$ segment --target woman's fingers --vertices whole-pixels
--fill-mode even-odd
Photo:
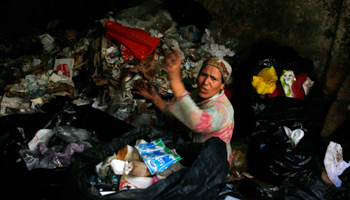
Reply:
[[[143,90],[147,91],[150,88],[152,88],[152,85],[151,84],[147,84],[143,79],[139,79],[137,80],[133,80],[133,83],[135,84],[130,85],[134,88],[140,91]]]
[[[143,79],[139,79],[141,85],[145,88],[149,87],[148,86],[144,80]]]
[[[142,96],[140,91],[134,91],[131,93],[135,93],[134,94]]]

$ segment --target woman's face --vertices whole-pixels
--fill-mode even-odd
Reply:
[[[220,70],[215,67],[211,65],[208,65],[203,67],[203,68],[199,74],[198,79],[198,93],[201,98],[206,99],[211,97],[220,92],[224,87],[224,83],[222,83],[222,76]]]

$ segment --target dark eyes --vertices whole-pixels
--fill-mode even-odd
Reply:
[[[199,75],[206,77],[208,77],[209,75],[206,73],[203,72]],[[210,75],[210,78],[214,81],[217,81],[217,78],[214,76]]]

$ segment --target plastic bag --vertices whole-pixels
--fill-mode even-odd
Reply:
[[[220,45],[224,45],[230,49],[233,50],[239,44],[237,39],[232,37],[232,35],[229,30],[225,28],[218,22],[213,20],[214,21],[211,21],[207,28],[206,34],[210,37],[209,39],[213,42]],[[206,42],[204,41],[202,39],[202,42]]]
[[[64,190],[67,175],[65,167],[52,169],[37,169],[29,171],[24,161],[19,152],[22,148],[27,146],[30,141],[40,129],[51,129],[56,125],[65,124],[70,121],[72,114],[64,113],[63,108],[66,101],[66,97],[58,98],[44,105],[46,113],[22,114],[4,116],[0,118],[0,126],[2,127],[0,131],[0,158],[2,161],[2,165],[0,165],[0,169],[3,173],[2,176],[6,181],[6,185],[3,187],[2,194],[4,198],[9,197],[16,199],[50,199],[57,198]],[[18,192],[18,188],[21,188],[21,192]]]
[[[279,46],[278,44],[270,40],[262,40],[255,44],[252,48],[250,57],[241,63],[234,74],[234,81],[232,85],[233,86],[234,96],[238,96],[241,98],[232,98],[231,102],[235,108],[235,112],[237,117],[235,120],[237,125],[235,130],[240,129],[240,123],[245,124],[244,128],[249,129],[250,125],[255,124],[255,120],[262,119],[279,120],[289,120],[296,119],[321,121],[322,115],[323,98],[323,94],[320,86],[316,79],[311,76],[309,77],[315,82],[309,94],[303,99],[288,98],[281,96],[270,98],[268,96],[258,94],[251,84],[252,77],[258,74],[262,69],[270,66],[274,66],[278,77],[282,74],[283,70],[288,69],[293,71],[296,75],[304,73],[310,74],[313,69],[313,62],[309,59],[301,58],[294,50],[288,47]]]
[[[144,59],[156,48],[160,41],[160,39],[158,38],[152,37],[145,31],[141,29],[136,29],[122,26],[122,25],[116,22],[112,22],[107,20],[105,24],[106,36],[107,38],[111,40],[115,39],[117,40],[126,46],[139,60],[143,60]]]
[[[258,74],[257,76],[253,76],[252,86],[256,89],[258,94],[266,94],[273,93],[276,87],[276,82],[278,78],[277,77],[276,72],[273,66],[270,66],[272,67],[262,69]]]
[[[268,120],[261,120],[257,122],[255,130],[250,137],[250,143],[247,157],[248,165],[248,172],[258,179],[278,186],[283,180],[289,177],[309,177],[315,175],[320,176],[322,171],[321,166],[325,150],[325,146],[319,133],[322,127],[320,123],[313,122],[303,123],[305,124],[292,121],[288,122],[275,122]],[[291,130],[304,128],[305,136],[299,141],[298,145],[294,146],[287,135],[283,126],[290,128]]]
[[[199,40],[199,31],[196,27],[195,25],[191,25],[184,27],[180,27],[179,34],[184,38],[192,42],[195,42]]]
[[[264,199],[271,199],[268,195],[259,184],[250,179],[246,178],[243,178],[243,179],[231,182],[220,184],[219,188],[219,192],[217,200],[225,200],[230,198],[228,197],[230,197],[247,200]]]
[[[178,155],[174,153],[168,148],[165,146],[161,139],[156,139],[156,140],[149,142],[151,143],[142,144],[135,146],[135,147],[146,164],[151,173],[152,174],[153,174],[164,171],[167,168],[173,164],[183,159]]]
[[[92,148],[80,154],[74,154],[72,158],[71,169],[69,177],[72,178],[70,182],[76,190],[86,198],[93,199],[103,199],[102,196],[96,196],[88,192],[91,186],[87,180],[94,166],[100,162],[105,158],[128,144],[134,143],[136,139],[144,139],[147,141],[157,138],[161,138],[166,146],[171,149],[175,148],[177,152],[187,162],[181,163],[189,169],[182,169],[172,174],[164,180],[160,180],[146,189],[142,190],[131,190],[118,192],[114,194],[109,195],[109,199],[178,199],[182,198],[187,199],[215,199],[217,195],[217,190],[219,182],[227,175],[229,167],[227,160],[226,146],[218,137],[211,138],[204,143],[199,144],[195,144],[182,139],[177,135],[163,129],[156,128],[149,126],[142,126],[136,128],[120,137],[116,138],[112,141],[101,146]],[[70,192],[70,196],[79,195],[77,192]]]
[[[286,199],[301,199],[305,200],[322,199],[334,199],[332,198],[328,198],[329,192],[328,186],[323,181],[320,177],[315,176],[311,176],[309,177],[301,177],[289,178],[285,180],[281,183],[281,187],[280,189],[282,193],[283,198]]]
[[[324,165],[326,169],[328,177],[333,183],[336,187],[340,187],[342,185],[342,181],[340,180],[338,176],[339,176],[350,166],[350,162],[348,163],[343,160],[342,148],[340,144],[331,141],[328,146],[324,161]]]

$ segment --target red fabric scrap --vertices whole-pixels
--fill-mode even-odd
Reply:
[[[306,80],[308,76],[308,73],[304,73],[296,75],[295,76],[296,80],[292,85],[292,91],[294,94],[294,98],[301,99],[305,99],[306,97],[305,92],[303,86],[303,84]]]
[[[134,54],[137,59],[142,60],[146,58],[158,45],[160,41],[160,39],[155,37],[150,36],[147,32],[141,29],[133,28],[126,27],[116,22],[112,22],[107,20],[105,24],[106,38],[110,40],[116,39],[117,40],[123,44]]]
[[[308,76],[308,73],[300,73],[302,74],[295,75],[296,80],[295,81],[292,85],[291,89],[294,94],[294,98],[301,99],[305,99],[306,97],[305,90],[304,92],[303,84],[306,80]],[[268,95],[269,98],[272,98],[278,96],[285,96],[285,95],[284,91],[280,82],[280,80],[279,79],[276,83],[276,88],[273,93]]]
[[[273,93],[269,94],[268,95],[269,98],[272,98],[278,96],[285,96],[284,91],[281,84],[280,80],[279,79],[276,83],[276,87]]]

